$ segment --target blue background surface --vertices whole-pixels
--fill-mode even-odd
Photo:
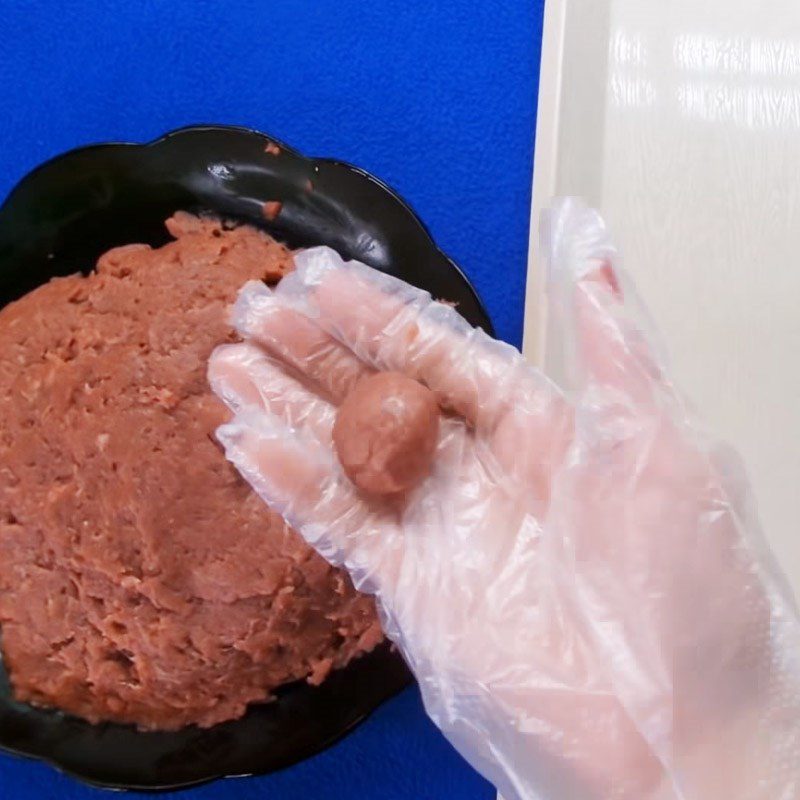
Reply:
[[[482,296],[501,338],[521,343],[534,128],[543,0],[430,0],[424,3],[394,0],[242,0],[224,3],[207,0],[68,1],[64,3],[0,0],[0,199],[32,166],[71,147],[98,141],[151,139],[170,129],[201,121],[243,124],[269,132],[309,155],[332,156],[358,164],[396,188],[416,209],[441,247],[462,266]],[[222,782],[174,796],[191,800],[349,798],[456,800],[493,797],[493,790],[460,759],[425,717],[417,692],[411,689],[384,706],[341,744],[289,770],[265,778]],[[83,787],[43,766],[0,756],[0,798],[89,799],[109,796]]]

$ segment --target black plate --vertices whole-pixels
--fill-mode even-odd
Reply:
[[[176,210],[207,211],[259,225],[293,247],[324,244],[430,291],[434,296],[458,303],[458,310],[472,323],[492,332],[490,322],[470,284],[453,262],[439,250],[409,206],[381,182],[353,166],[325,159],[307,159],[271,137],[243,128],[202,126],[177,130],[149,144],[103,144],[71,151],[40,166],[20,182],[0,209],[0,307],[54,276],[89,270],[99,255],[115,245],[141,241],[157,246],[169,240],[162,222]],[[335,673],[318,689],[301,682],[285,688],[274,703],[253,707],[243,719],[203,731],[192,727],[177,733],[140,733],[128,725],[93,725],[57,712],[39,710],[14,702],[0,661],[0,749],[45,760],[75,777],[97,785],[119,788],[174,789],[226,776],[260,774],[282,768],[318,752],[352,729],[380,704],[409,683],[410,677],[399,656],[384,646]],[[262,213],[263,202],[275,200],[283,204],[278,218],[269,224]],[[280,153],[266,152],[270,143],[279,145]]]

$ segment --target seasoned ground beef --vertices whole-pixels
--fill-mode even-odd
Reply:
[[[132,722],[144,729],[175,729],[193,723],[206,727],[242,715],[249,703],[266,700],[275,687],[302,678],[315,683],[382,639],[372,601],[356,593],[345,575],[329,566],[255,496],[224,458],[213,433],[228,414],[206,386],[206,360],[216,344],[233,339],[225,314],[239,287],[249,279],[277,280],[293,266],[291,252],[262,232],[178,213],[166,225],[176,240],[159,249],[131,244],[101,256],[95,274],[53,280],[0,312],[0,625],[4,661],[17,696],[24,701],[61,708],[87,719]]]

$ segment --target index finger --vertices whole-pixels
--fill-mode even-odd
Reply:
[[[305,316],[281,302],[271,289],[261,282],[251,281],[242,287],[233,308],[232,321],[242,338],[254,340],[268,352],[299,373],[321,390],[335,403],[340,403],[357,382],[372,371],[348,349]]]
[[[522,396],[558,397],[559,393],[552,383],[525,361],[517,349],[490,337],[482,330],[471,326],[450,306],[433,300],[429,293],[354,261],[345,262],[330,248],[314,248],[296,255],[297,270],[278,285],[276,295],[313,319],[322,328],[348,347],[362,360],[376,369],[400,371],[422,382],[437,394],[441,404],[456,411],[475,424],[493,426],[506,410]]]

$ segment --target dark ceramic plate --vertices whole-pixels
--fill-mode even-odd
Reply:
[[[460,312],[472,323],[491,331],[490,321],[470,285],[454,263],[438,249],[412,210],[384,184],[355,167],[331,160],[306,158],[263,134],[240,128],[201,125],[175,131],[150,144],[105,144],[74,150],[42,165],[21,181],[0,209],[0,307],[53,277],[90,269],[99,255],[113,246],[139,241],[159,245],[169,240],[162,222],[176,210],[207,211],[261,226],[293,247],[324,244],[430,291],[434,296],[456,302]],[[399,656],[384,646],[335,673],[318,689],[302,683],[286,687],[274,703],[253,707],[243,719],[203,731],[193,727],[177,733],[142,733],[120,724],[95,726],[57,712],[42,711],[14,702],[0,661],[0,749],[44,760],[74,776],[97,785],[116,788],[173,789],[228,776],[259,774],[282,768],[318,752],[352,729],[382,702],[408,684],[411,679]],[[278,219],[267,223],[261,210],[264,202],[277,200],[283,204]],[[266,152],[269,144],[278,146],[280,153]]]

